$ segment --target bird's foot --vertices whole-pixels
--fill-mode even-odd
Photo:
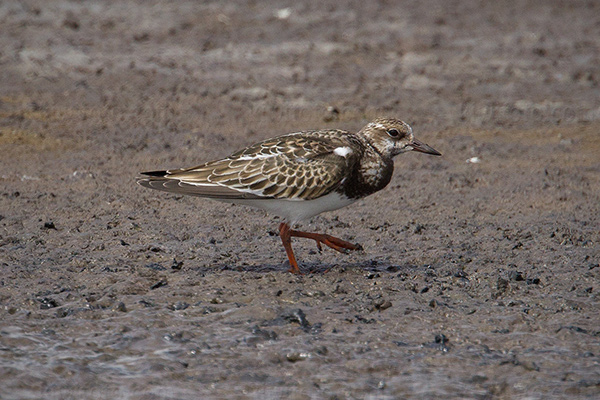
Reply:
[[[290,233],[291,236],[307,238],[315,240],[318,250],[322,252],[322,243],[329,247],[339,252],[343,253],[347,253],[351,250],[362,250],[362,246],[359,244],[355,244],[351,243],[339,238],[330,235],[291,230]]]

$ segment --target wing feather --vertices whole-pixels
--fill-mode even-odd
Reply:
[[[226,200],[277,198],[312,200],[327,194],[336,189],[347,175],[349,168],[353,168],[360,158],[362,150],[359,140],[352,135],[342,131],[314,131],[291,134],[266,140],[239,151],[224,159],[208,162],[193,168],[145,173],[147,177],[139,178],[138,183],[143,186],[164,191]],[[340,155],[334,151],[344,146],[352,150]]]

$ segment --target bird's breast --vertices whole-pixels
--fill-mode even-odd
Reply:
[[[341,188],[345,195],[351,198],[361,198],[367,196],[380,190],[389,184],[393,173],[393,161],[387,161],[378,157],[362,159],[360,165],[350,175]]]

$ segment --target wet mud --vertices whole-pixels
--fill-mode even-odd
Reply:
[[[315,2],[12,1],[0,3],[0,396],[4,399],[347,399],[451,398],[474,399],[591,399],[600,396],[600,11],[597,2]],[[261,139],[298,130],[333,128],[356,130],[379,115],[399,118],[411,123],[417,137],[443,153],[443,158],[407,153],[396,158],[394,178],[386,189],[343,209],[303,222],[301,229],[331,234],[362,245],[363,251],[343,255],[301,239],[293,242],[303,275],[291,276],[277,231],[279,219],[255,209],[146,190],[134,183],[139,171],[190,166],[225,155]]]

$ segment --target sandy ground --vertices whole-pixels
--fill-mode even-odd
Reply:
[[[0,1],[0,399],[365,399],[580,399],[600,397],[600,3],[593,1],[447,1],[317,2],[69,1]],[[324,128],[358,129],[376,116],[398,117],[412,124],[417,136],[444,154],[442,158],[408,153],[397,158],[394,179],[387,189],[342,210],[318,216],[301,228],[332,234],[362,244],[365,251],[343,256],[328,249],[317,253],[313,242],[297,240],[293,244],[305,275],[291,276],[277,233],[278,218],[253,209],[145,190],[134,183],[139,171],[190,166],[227,154],[257,140],[293,131]]]

